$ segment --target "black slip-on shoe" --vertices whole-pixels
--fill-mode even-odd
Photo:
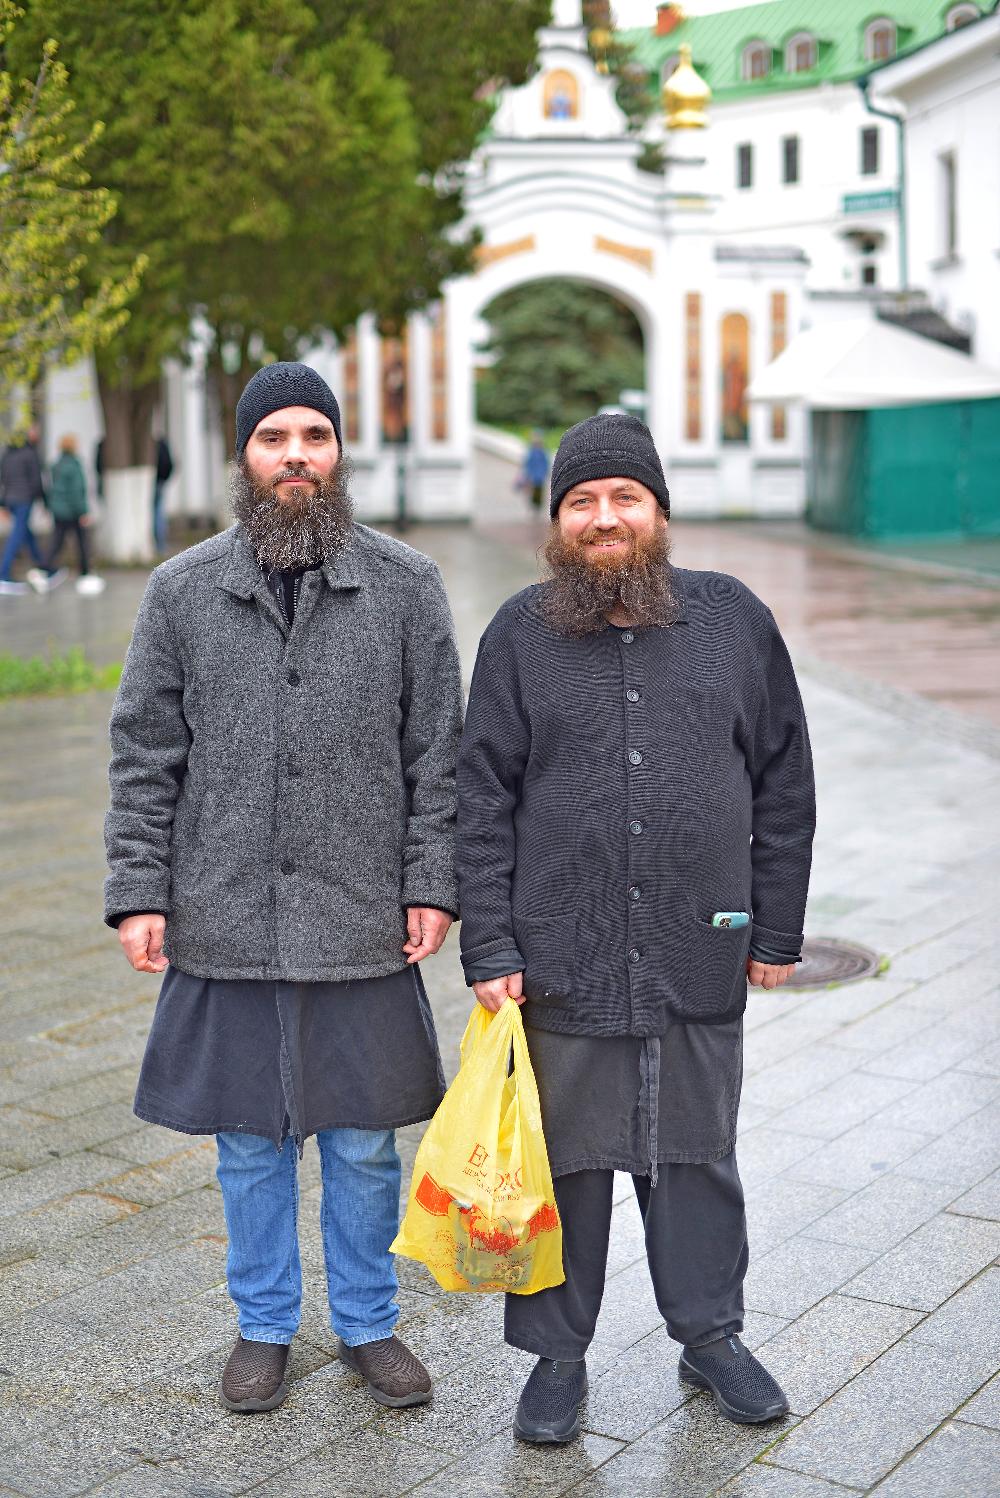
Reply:
[[[781,1417],[789,1411],[789,1402],[775,1379],[749,1351],[738,1336],[730,1336],[698,1348],[684,1347],[679,1362],[679,1375],[682,1382],[712,1392],[719,1412],[733,1423],[761,1423]]]
[[[262,1412],[272,1410],[282,1403],[288,1392],[285,1373],[289,1352],[289,1345],[265,1343],[247,1340],[239,1336],[223,1372],[219,1392],[221,1403],[231,1411],[242,1413]]]
[[[540,1358],[523,1388],[515,1413],[513,1427],[515,1436],[522,1441],[534,1444],[563,1444],[573,1441],[580,1432],[579,1406],[589,1390],[585,1360],[571,1362]]]
[[[365,1379],[372,1397],[383,1406],[398,1408],[426,1404],[432,1397],[431,1377],[425,1367],[397,1336],[386,1338],[349,1348],[341,1339],[338,1344],[338,1356],[345,1365]]]

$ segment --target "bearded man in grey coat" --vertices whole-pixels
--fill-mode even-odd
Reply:
[[[427,1370],[395,1335],[397,1283],[389,1247],[397,1229],[400,1168],[393,1130],[432,1115],[443,1093],[441,1059],[417,963],[440,947],[458,908],[453,864],[454,768],[461,723],[460,672],[448,606],[437,566],[418,552],[353,521],[338,404],[324,379],[303,364],[269,365],[251,380],[238,403],[233,527],[155,569],[141,605],[113,714],[106,915],[136,971],[165,973],[134,1102],[140,1118],[191,1134],[214,1133],[229,1240],[227,1276],[241,1332],[220,1381],[222,1403],[240,1413],[272,1409],[285,1398],[287,1352],[301,1317],[297,1158],[307,1135],[316,1134],[322,1165],[322,1225],[331,1319],[342,1358],[381,1404],[405,1407],[431,1398]]]
[[[516,1407],[515,1434],[538,1444],[573,1440],[587,1383],[585,1355],[594,1332],[604,1287],[615,1170],[631,1172],[642,1212],[652,1285],[669,1334],[681,1344],[680,1378],[713,1393],[719,1412],[736,1422],[770,1421],[789,1409],[783,1391],[739,1339],[749,1244],[735,1146],[747,981],[771,989],[787,980],[800,953],[814,823],[813,779],[805,717],[788,655],[768,608],[735,578],[671,566],[666,483],[650,433],[637,418],[606,413],[567,431],[552,466],[548,579],[507,601],[479,645],[459,763],[459,874],[464,972],[480,1003],[492,1011],[509,1000],[522,1004],[563,1230],[565,1283],[530,1296],[507,1296],[506,1341],[539,1356]]]

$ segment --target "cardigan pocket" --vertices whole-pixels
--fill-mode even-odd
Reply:
[[[744,1009],[746,1000],[746,963],[752,931],[752,922],[742,927],[715,927],[707,922],[696,920],[691,923],[691,956],[686,984],[677,1011],[679,1018],[696,1022],[710,1022]]]
[[[542,918],[513,918],[513,929],[517,946],[525,960],[523,991],[528,1000],[550,1006],[568,1006],[572,1000],[577,918],[573,912]]]

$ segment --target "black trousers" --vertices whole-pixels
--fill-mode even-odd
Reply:
[[[742,1186],[734,1153],[708,1164],[660,1164],[655,1187],[646,1176],[632,1177],[644,1219],[647,1258],[656,1300],[671,1338],[691,1346],[743,1330],[743,1283],[749,1258]],[[505,1341],[542,1357],[564,1360],[583,1359],[593,1337],[603,1296],[611,1221],[614,1173],[609,1170],[587,1170],[560,1176],[553,1182],[562,1224],[565,1283],[530,1295],[507,1295],[505,1303]]]
[[[56,520],[54,524],[52,540],[45,566],[49,572],[56,570],[57,561],[68,535],[73,534],[78,548],[80,573],[82,577],[89,573],[88,549],[85,531],[79,518],[70,520]]]

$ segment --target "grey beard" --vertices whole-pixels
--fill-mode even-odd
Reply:
[[[282,502],[273,486],[280,478],[293,476],[294,470],[283,470],[264,486],[254,477],[244,458],[235,463],[231,471],[231,500],[234,516],[241,524],[263,570],[295,570],[316,565],[341,552],[348,542],[353,521],[353,507],[349,489],[354,471],[350,458],[342,453],[329,477],[304,487],[303,497]],[[303,476],[318,477],[308,470]]]
[[[671,544],[667,528],[658,529],[649,540],[637,540],[621,562],[590,562],[577,542],[564,540],[555,521],[543,554],[551,572],[542,589],[542,605],[545,619],[556,633],[568,638],[581,638],[608,628],[608,615],[619,608],[639,628],[669,625],[676,619],[679,609],[670,562]]]

